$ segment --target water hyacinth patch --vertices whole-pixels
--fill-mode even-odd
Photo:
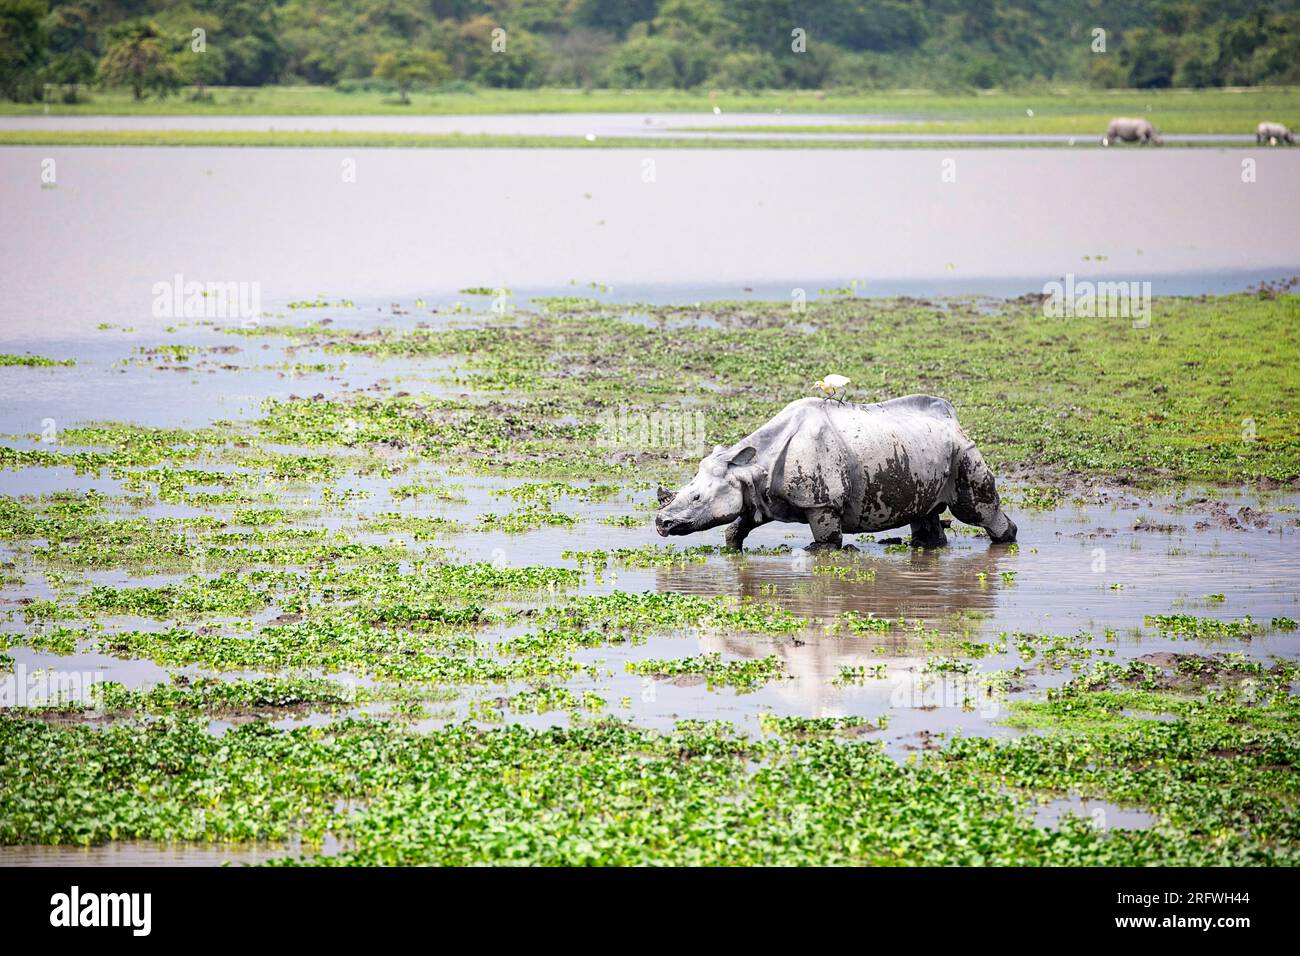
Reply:
[[[697,675],[703,677],[710,688],[721,686],[732,686],[743,692],[755,689],[780,675],[782,667],[776,657],[770,656],[757,660],[735,661],[724,661],[717,652],[689,658],[669,659],[653,659],[627,662],[626,668],[631,673],[670,678]]]

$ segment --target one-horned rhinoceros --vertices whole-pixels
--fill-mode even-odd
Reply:
[[[947,543],[940,517],[946,507],[961,521],[984,527],[994,542],[1014,542],[1017,528],[1002,510],[992,471],[960,426],[951,403],[929,395],[914,395],[869,405],[810,398],[791,403],[759,429],[727,449],[721,446],[703,460],[695,477],[676,494],[660,487],[656,525],[659,535],[684,535],[726,525],[726,546],[739,549],[750,530],[772,521],[806,523],[811,527],[815,547],[841,547],[843,533],[876,532],[911,524],[913,546],[936,547]]]
[[[1163,139],[1150,121],[1142,118],[1128,118],[1121,117],[1112,120],[1102,141],[1104,146],[1117,141],[1150,143],[1158,146],[1163,144]]]
[[[1295,146],[1295,137],[1292,131],[1282,123],[1265,121],[1258,124],[1256,132],[1256,145],[1284,143]]]

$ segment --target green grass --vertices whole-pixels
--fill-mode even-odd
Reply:
[[[1300,90],[1281,88],[1234,90],[1103,91],[1079,89],[953,94],[918,91],[869,93],[794,91],[750,92],[487,90],[469,93],[415,94],[409,107],[379,93],[345,93],[319,87],[270,87],[250,90],[215,89],[212,100],[194,102],[184,98],[138,101],[120,91],[98,91],[76,104],[49,104],[50,115],[464,115],[520,113],[627,112],[700,112],[805,114],[842,113],[882,116],[881,125],[773,124],[749,128],[751,132],[883,132],[928,134],[1068,134],[1099,139],[1112,116],[1147,115],[1164,133],[1250,134],[1262,118],[1300,126]],[[182,146],[439,148],[718,149],[718,142],[637,136],[599,138],[593,142],[577,136],[456,134],[320,131],[237,131],[215,130],[0,131],[0,145],[85,146]],[[909,148],[916,142],[793,142],[776,138],[729,141],[724,148]],[[0,103],[0,115],[43,114],[42,104]],[[949,144],[937,139],[923,145],[939,147]]]
[[[485,392],[500,387],[503,375],[528,396],[490,417],[480,403],[430,405],[413,399],[276,402],[261,426],[269,438],[341,444],[340,422],[354,421],[353,442],[398,439],[452,465],[487,447],[525,452],[531,474],[610,476],[608,457],[599,442],[598,409],[671,410],[695,395],[705,369],[714,387],[705,411],[705,444],[730,444],[794,399],[810,394],[810,384],[832,367],[851,378],[850,400],[871,401],[919,391],[942,395],[956,404],[964,426],[996,467],[1018,466],[1056,477],[1065,472],[1125,476],[1136,482],[1288,480],[1300,476],[1300,395],[1289,371],[1300,357],[1300,295],[1235,295],[1198,298],[1157,298],[1148,328],[1134,328],[1130,318],[1047,319],[1038,305],[1005,303],[988,310],[971,301],[920,304],[913,301],[842,298],[810,302],[800,318],[811,330],[791,335],[788,303],[714,303],[704,309],[638,306],[635,310],[666,319],[704,311],[723,327],[662,330],[621,321],[618,310],[555,312],[477,329],[352,334],[336,327],[260,329],[334,352],[406,359],[453,355],[484,374],[471,380]],[[677,454],[681,475],[699,455]],[[519,415],[536,422],[528,434],[518,432]],[[577,425],[555,426],[555,418],[569,412]],[[642,477],[664,476],[658,465]],[[1253,441],[1242,423],[1255,422]]]
[[[733,91],[493,89],[452,93],[413,92],[410,105],[401,105],[392,95],[375,92],[346,93],[327,87],[208,88],[213,98],[196,101],[181,97],[135,101],[126,90],[91,90],[77,104],[48,103],[49,115],[461,115],[521,113],[710,112],[716,107],[724,112],[844,113],[883,114],[931,121],[982,120],[1011,123],[1026,117],[1026,110],[1033,109],[1036,118],[1145,114],[1149,105],[1152,115],[1181,123],[1197,115],[1231,117],[1264,112],[1283,122],[1300,113],[1300,91],[1287,88],[1263,88],[1243,90],[1109,90],[1063,87],[961,94],[924,91],[871,92],[791,90],[740,92]],[[47,112],[44,104],[0,102],[0,114],[35,115]],[[1189,126],[1178,131],[1199,131]]]
[[[1101,138],[1111,118],[1119,116],[1140,116],[1148,118],[1165,134],[1254,134],[1257,123],[1266,118],[1294,127],[1300,123],[1300,89],[1252,89],[1248,90],[1081,91],[977,95],[972,97],[923,96],[911,101],[903,95],[877,101],[873,112],[891,114],[906,112],[909,122],[887,121],[882,124],[837,124],[761,125],[751,128],[755,132],[888,132],[942,134],[1065,134]]]

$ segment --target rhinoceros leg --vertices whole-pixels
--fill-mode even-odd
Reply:
[[[838,549],[842,547],[842,529],[840,515],[828,508],[818,508],[807,510],[806,516],[815,540],[808,550]]]
[[[931,512],[919,521],[911,523],[911,543],[912,547],[929,548],[945,547],[948,543],[940,517],[945,507],[941,506]]]
[[[759,525],[748,515],[742,515],[725,528],[725,545],[727,549],[736,550],[741,550],[747,535]]]
[[[972,445],[959,461],[956,489],[956,500],[951,503],[950,509],[956,518],[966,523],[984,527],[993,541],[999,543],[1010,543],[1016,540],[1017,528],[1000,507],[1000,499],[993,474],[978,450]]]

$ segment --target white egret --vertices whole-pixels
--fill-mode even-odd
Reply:
[[[850,379],[842,375],[836,374],[831,374],[814,383],[814,387],[820,390],[828,397],[835,398],[842,401],[842,395],[835,394],[850,384]]]

